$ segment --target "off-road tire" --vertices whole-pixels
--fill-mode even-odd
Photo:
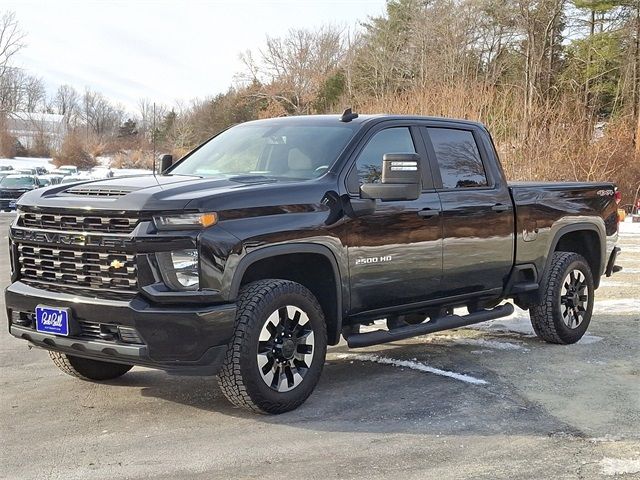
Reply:
[[[270,414],[279,414],[295,409],[307,399],[314,389],[320,377],[325,359],[327,343],[326,325],[322,309],[314,295],[305,287],[292,281],[273,279],[252,282],[242,288],[237,302],[238,306],[233,337],[228,346],[223,365],[218,375],[220,388],[227,399],[234,405],[257,413]],[[286,305],[294,306],[300,309],[307,315],[314,335],[314,343],[311,363],[301,382],[291,390],[282,392],[274,390],[265,382],[259,370],[257,356],[260,334],[270,315]]]
[[[115,379],[126,373],[134,366],[130,365],[99,361],[65,354],[59,352],[49,351],[49,355],[55,365],[63,372],[69,375],[88,381],[101,381]]]
[[[571,344],[580,340],[588,328],[592,316],[594,296],[594,283],[591,269],[582,255],[570,252],[555,252],[552,257],[551,264],[541,285],[541,303],[530,307],[530,317],[533,328],[537,336],[547,342],[557,344]],[[584,317],[577,327],[571,328],[564,323],[561,307],[561,292],[567,275],[577,269],[584,275],[588,297],[588,302],[585,309]]]

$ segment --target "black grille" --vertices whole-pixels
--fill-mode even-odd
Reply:
[[[0,198],[13,199],[18,199],[26,192],[23,190],[3,190],[1,191],[0,192]]]
[[[130,254],[111,252],[92,252],[68,249],[61,249],[18,244],[20,273],[22,278],[37,282],[52,283],[82,288],[133,291],[137,290],[137,273],[135,256]]]
[[[88,216],[75,215],[40,213],[20,212],[18,220],[18,226],[29,228],[62,231],[72,231],[123,234],[130,234],[139,222],[138,218],[119,217],[96,215],[86,215]]]
[[[91,322],[83,321],[77,321],[80,328],[80,337],[89,339],[98,340],[102,340],[100,335],[101,331],[100,323]]]
[[[118,197],[123,196],[134,191],[130,189],[116,188],[103,188],[89,187],[77,186],[79,187],[74,187],[67,190],[66,193],[77,195],[97,197]]]

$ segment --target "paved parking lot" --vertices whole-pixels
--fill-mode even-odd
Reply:
[[[0,324],[0,479],[159,479],[294,478],[511,479],[640,478],[640,234],[623,234],[620,241],[624,253],[619,262],[626,270],[606,280],[596,294],[596,310],[588,335],[575,346],[546,345],[533,337],[524,312],[490,324],[354,351],[342,346],[331,348],[321,381],[309,401],[296,411],[278,416],[257,416],[232,408],[223,397],[214,378],[173,376],[140,367],[121,378],[101,385],[78,381],[57,371],[43,350],[33,349],[8,335],[5,319]],[[11,217],[0,216],[0,287],[8,284],[7,226]]]

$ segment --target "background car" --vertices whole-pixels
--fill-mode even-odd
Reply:
[[[16,174],[12,174],[3,177],[0,181],[0,210],[15,210],[17,201],[24,193],[38,188],[42,185],[36,176],[32,175]]]
[[[85,174],[79,174],[77,175],[71,175],[63,177],[59,183],[62,184],[66,184],[80,182],[93,180],[93,177],[89,175]]]
[[[22,175],[32,175],[34,176],[38,174],[36,169],[34,168],[20,168],[15,170],[11,173]]]
[[[67,165],[63,165],[58,168],[58,170],[66,171],[70,173],[68,174],[74,175],[79,173],[78,167],[77,166]]]
[[[55,185],[60,183],[63,178],[65,178],[65,176],[64,175],[52,174],[48,174],[44,175],[39,175],[38,178],[43,184],[42,186]]]
[[[61,169],[54,169],[50,171],[49,174],[58,175],[64,177],[71,175],[71,173],[69,170]]]

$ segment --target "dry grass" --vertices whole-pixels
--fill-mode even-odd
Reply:
[[[479,84],[445,84],[377,99],[370,98],[356,103],[359,111],[365,113],[385,113],[439,116],[479,121],[485,124],[492,134],[507,176],[511,180],[578,181],[613,181],[617,183],[625,198],[630,198],[640,182],[640,159],[636,156],[633,146],[633,128],[628,118],[614,119],[607,124],[601,137],[595,138],[593,121],[587,118],[578,103],[568,99],[558,99],[552,104],[540,105],[526,114],[523,107],[524,103],[521,92],[515,88],[504,90]]]

